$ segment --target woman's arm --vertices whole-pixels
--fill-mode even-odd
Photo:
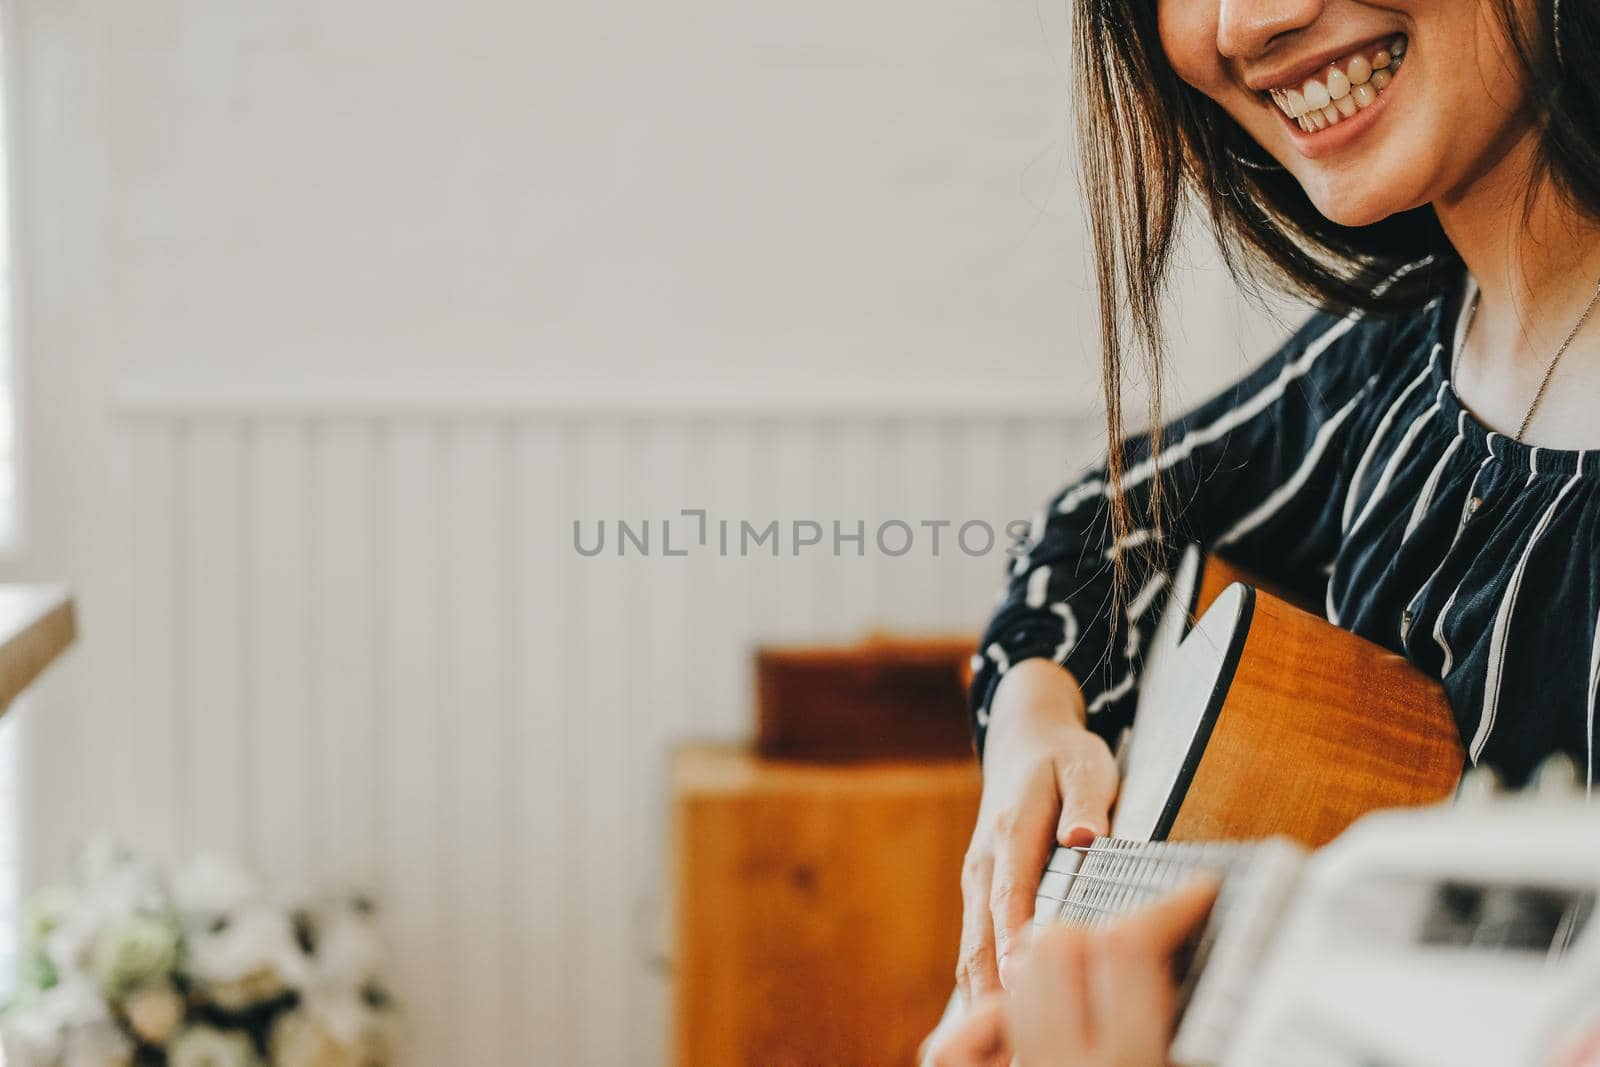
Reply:
[[[1110,543],[1109,504],[1114,491],[1101,464],[1051,498],[1017,548],[1002,597],[983,634],[970,697],[973,731],[980,753],[984,750],[999,682],[1012,666],[1032,658],[1052,659],[1080,684],[1090,727],[1114,745],[1131,716],[1137,693],[1139,655],[1161,615],[1172,570],[1185,545],[1199,544],[1282,586],[1307,594],[1319,594],[1326,579],[1322,570],[1339,546],[1348,457],[1369,415],[1360,402],[1372,387],[1385,333],[1382,321],[1318,313],[1258,369],[1187,414],[1163,427],[1161,453],[1153,459],[1148,433],[1123,441],[1124,473],[1118,489],[1138,522],[1147,514],[1153,486],[1160,480],[1165,530],[1136,529],[1123,547]],[[1112,557],[1118,549],[1132,554],[1135,585],[1128,603],[1112,614]],[[1141,573],[1141,557],[1155,564]]]
[[[1324,570],[1339,544],[1345,470],[1367,413],[1361,405],[1387,327],[1377,321],[1318,314],[1256,372],[1163,429],[1163,451],[1153,460],[1147,434],[1124,441],[1125,472],[1119,487],[1137,517],[1144,514],[1158,472],[1169,518],[1159,544],[1148,529],[1132,535],[1154,559],[1153,570],[1138,574],[1130,602],[1112,613],[1112,553],[1107,512],[1112,491],[1103,465],[1064,489],[1043,510],[1010,570],[1004,595],[983,636],[970,695],[973,729],[985,773],[984,797],[963,871],[964,923],[958,984],[970,999],[998,988],[1015,935],[1032,914],[1033,894],[1053,840],[1070,845],[1104,831],[1117,784],[1110,749],[1132,719],[1143,650],[1164,607],[1173,565],[1187,543],[1223,551],[1236,562],[1288,588],[1319,596]]]
[[[1017,664],[999,683],[994,700],[995,722],[984,762],[984,787],[974,835],[963,865],[962,884],[964,900],[962,965],[958,981],[969,998],[994,990],[1004,979],[1017,936],[1033,915],[1036,889],[1053,841],[1083,845],[1109,830],[1107,815],[1117,788],[1117,771],[1107,742],[1085,727],[1086,713],[1078,684],[1069,673],[1042,657]]]

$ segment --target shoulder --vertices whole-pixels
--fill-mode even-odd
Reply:
[[[1315,415],[1326,416],[1370,392],[1384,369],[1395,365],[1395,323],[1392,318],[1356,311],[1345,313],[1319,309],[1306,318],[1264,365],[1259,368],[1244,385],[1244,391],[1265,390],[1281,394],[1283,401],[1294,407],[1308,409]]]
[[[1448,294],[1441,293],[1418,308],[1391,312],[1317,310],[1309,316],[1268,365],[1295,382],[1309,405],[1319,409],[1353,402],[1358,408],[1376,404],[1428,373],[1433,361],[1440,357],[1441,316],[1449,303]]]

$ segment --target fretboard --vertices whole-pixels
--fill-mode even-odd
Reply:
[[[1090,846],[1055,849],[1036,896],[1035,927],[1059,922],[1097,927],[1205,874],[1219,875],[1223,885],[1206,926],[1178,966],[1181,979],[1181,1020],[1172,1049],[1173,1063],[1214,1063],[1236,1023],[1238,1013],[1296,885],[1307,853],[1283,838],[1250,843],[1192,843],[1144,842],[1115,838],[1097,838]]]
[[[1214,874],[1224,878],[1247,866],[1256,844],[1143,842],[1102,836],[1086,847],[1058,848],[1053,853],[1036,896],[1035,926],[1062,921],[1080,925],[1097,925],[1179,887],[1202,874]]]

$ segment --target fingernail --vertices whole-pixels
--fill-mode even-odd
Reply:
[[[1010,983],[1008,971],[1009,971],[1011,957],[1007,956],[999,957],[997,966],[1000,982],[1003,987],[1009,989]]]
[[[1091,844],[1099,834],[1093,827],[1078,825],[1071,828],[1066,836],[1065,844],[1069,847],[1084,846]]]

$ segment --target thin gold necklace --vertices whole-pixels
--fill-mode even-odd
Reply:
[[[1577,321],[1556,351],[1549,363],[1538,388],[1513,440],[1521,443],[1528,427],[1543,399],[1558,364],[1600,300],[1600,280],[1597,280],[1596,288]],[[1474,291],[1473,299],[1460,343],[1453,354],[1451,366],[1451,381],[1457,383],[1459,363],[1476,316],[1481,296],[1481,289]]]

